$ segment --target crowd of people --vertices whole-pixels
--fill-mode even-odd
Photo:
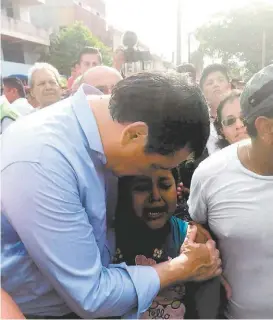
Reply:
[[[97,48],[89,47],[85,47],[80,53],[78,58],[71,68],[71,76],[67,81],[65,87],[62,82],[62,78],[58,70],[53,66],[47,63],[36,63],[29,71],[27,85],[19,78],[13,75],[2,79],[3,95],[0,102],[1,108],[1,133],[14,121],[19,117],[23,116],[37,110],[41,109],[72,95],[77,91],[81,84],[87,84],[93,88],[87,87],[86,94],[111,94],[112,89],[116,83],[122,79],[121,70],[124,60],[124,56],[120,55],[118,50],[115,55],[112,68],[102,65],[102,57],[100,52]]]
[[[47,63],[36,63],[29,72],[27,89],[17,77],[4,77],[1,110],[2,250],[1,254],[2,304],[2,318],[54,319],[103,318],[182,319],[252,318],[267,319],[273,318],[273,210],[273,65],[267,66],[252,77],[242,88],[231,81],[227,68],[221,64],[212,64],[204,69],[198,82],[193,65],[185,64],[170,72],[142,72],[125,78],[121,71],[124,62],[121,51],[112,68],[103,66],[99,49],[86,47],[73,64],[67,90],[61,87],[59,70]]]

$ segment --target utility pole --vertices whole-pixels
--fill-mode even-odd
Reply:
[[[175,52],[173,50],[172,55],[172,63],[175,64]]]
[[[177,39],[176,61],[177,66],[179,66],[181,63],[181,0],[177,0]]]
[[[188,36],[188,63],[191,63],[191,35],[193,34],[189,33]]]
[[[266,60],[266,32],[264,28],[262,38],[262,68],[266,67],[265,66]]]

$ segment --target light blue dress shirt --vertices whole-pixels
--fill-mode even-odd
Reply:
[[[115,177],[105,168],[106,160],[97,125],[82,88],[74,96],[21,119],[7,129],[2,136],[2,157],[1,161],[2,181],[2,255],[1,260],[2,286],[14,299],[24,314],[60,316],[73,312],[84,318],[92,318],[114,316],[137,317],[148,308],[160,289],[159,277],[153,268],[110,264],[111,256],[107,247],[106,232],[106,212],[107,192],[116,191]]]

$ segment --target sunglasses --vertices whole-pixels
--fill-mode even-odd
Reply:
[[[237,117],[233,116],[229,116],[228,118],[222,120],[221,122],[222,126],[227,127],[234,125],[236,123],[237,119],[241,119],[239,120],[244,123],[244,119],[243,116]]]

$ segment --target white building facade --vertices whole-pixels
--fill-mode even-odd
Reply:
[[[2,0],[1,5],[1,76],[7,76],[11,74],[26,74],[31,65],[37,61],[45,46],[49,46],[50,42],[49,36],[50,34],[49,30],[37,27],[31,20],[30,15],[30,8],[33,6],[44,6],[44,0]]]

